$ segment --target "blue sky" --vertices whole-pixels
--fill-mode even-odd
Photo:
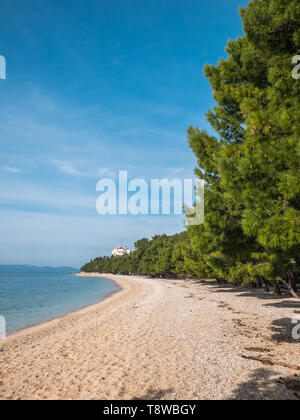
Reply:
[[[7,80],[0,80],[0,264],[72,265],[78,267],[92,257],[110,253],[112,248],[122,243],[132,247],[135,240],[141,237],[165,232],[171,234],[183,230],[183,218],[179,216],[99,216],[96,212],[96,181],[105,176],[115,177],[119,170],[127,170],[129,177],[157,178],[192,177],[196,161],[186,142],[186,129],[190,124],[207,129],[205,113],[213,104],[210,87],[203,74],[204,63],[217,64],[219,57],[225,57],[225,42],[242,34],[242,27],[237,10],[240,5],[244,6],[249,2],[242,0],[150,0],[12,0],[1,4],[0,52],[7,59]]]

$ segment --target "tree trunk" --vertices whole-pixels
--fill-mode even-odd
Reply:
[[[299,299],[300,299],[300,294],[298,291],[294,278],[293,274],[289,269],[287,273],[288,274],[284,277],[283,281],[287,286],[291,295],[296,298]]]
[[[257,276],[258,286],[258,287],[262,288],[263,287],[263,283],[260,276]]]
[[[278,281],[275,281],[275,290],[277,295],[280,296],[282,295],[279,283]]]
[[[293,272],[290,270],[288,270],[289,275],[291,282],[291,284],[296,293],[298,293],[298,290],[296,282],[294,276]]]
[[[264,286],[265,291],[269,293],[270,291],[269,284],[268,280],[267,280],[262,276],[260,276]]]

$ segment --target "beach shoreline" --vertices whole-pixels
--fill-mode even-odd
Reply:
[[[111,297],[121,292],[122,292],[123,288],[124,282],[118,278],[111,278],[110,274],[88,273],[81,272],[79,273],[73,273],[72,275],[79,277],[107,278],[115,282],[120,288],[120,289],[109,293],[102,298],[97,302],[83,306],[82,308],[72,311],[68,312],[65,314],[60,316],[56,316],[48,320],[42,322],[27,326],[17,331],[11,332],[13,333],[8,333],[4,340],[6,341],[10,338],[15,337],[22,333],[28,333],[32,332],[36,329],[43,328],[49,326],[57,321],[62,320],[73,314],[79,314],[87,310],[92,309],[105,301]]]
[[[107,299],[114,294],[119,293],[122,289],[121,283],[117,280],[109,277],[109,274],[107,275],[96,273],[87,273],[82,272],[78,273],[72,273],[73,276],[82,277],[106,278],[111,280],[118,285],[119,289],[106,294],[100,300],[95,302],[91,304],[87,304],[83,306],[78,309],[68,311],[61,315],[54,316],[44,321],[31,324],[25,326],[15,331],[8,332],[5,338],[6,339],[9,337],[14,336],[24,331],[27,331],[37,327],[44,326],[49,323],[58,319],[62,319],[67,316],[71,314],[76,313],[81,311],[99,304]]]
[[[296,373],[294,369],[276,365],[268,366],[250,357],[257,356],[293,365],[299,364],[298,343],[290,341],[288,336],[284,337],[282,325],[276,328],[279,319],[293,318],[293,300],[266,296],[262,293],[240,288],[197,283],[191,280],[176,280],[150,279],[137,276],[122,276],[94,273],[79,273],[80,276],[106,277],[115,281],[122,289],[98,303],[61,317],[18,332],[0,341],[0,399],[213,399],[296,399],[294,393],[283,384],[279,384],[279,378],[292,376]]]

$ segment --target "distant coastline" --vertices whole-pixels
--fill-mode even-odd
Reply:
[[[0,265],[0,273],[8,273],[13,272],[13,273],[17,272],[24,273],[41,273],[45,272],[47,273],[51,272],[55,273],[70,274],[78,272],[80,272],[80,270],[76,268],[67,266],[54,267],[50,266],[45,266],[23,265]]]

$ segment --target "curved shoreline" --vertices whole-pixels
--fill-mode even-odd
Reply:
[[[106,295],[99,301],[92,304],[85,305],[79,309],[72,311],[60,316],[56,316],[46,321],[41,322],[36,324],[27,326],[17,331],[8,334],[4,340],[6,343],[10,338],[14,338],[23,333],[25,334],[34,332],[36,330],[50,326],[57,321],[61,321],[68,317],[72,315],[78,314],[79,315],[89,309],[93,309],[102,303],[114,296],[122,292],[124,288],[124,281],[117,276],[114,276],[109,274],[91,273],[87,273],[81,272],[79,273],[73,273],[73,276],[84,277],[106,278],[115,282],[120,288],[120,290],[113,291]]]
[[[281,340],[279,345],[273,327],[279,319],[293,318],[292,299],[266,298],[254,291],[211,284],[200,284],[192,281],[152,279],[135,276],[119,276],[90,273],[89,276],[109,277],[123,288],[99,303],[19,332],[0,342],[0,399],[103,399],[107,400],[132,399],[296,399],[294,393],[278,382],[280,377],[293,377],[295,370],[281,366],[267,366],[256,360],[249,360],[254,356],[297,365],[299,357],[298,343]]]

